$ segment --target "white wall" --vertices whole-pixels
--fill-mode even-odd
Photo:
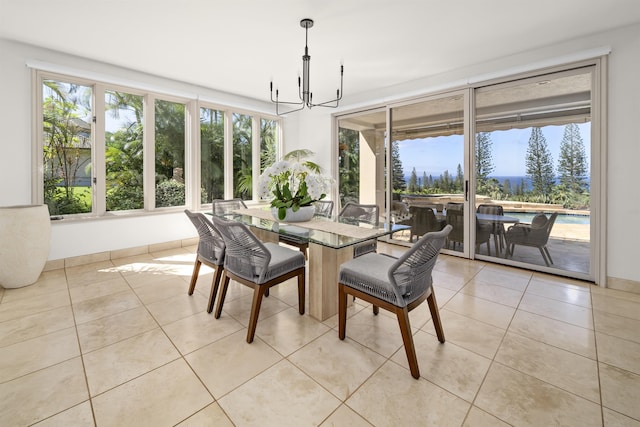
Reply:
[[[640,24],[494,60],[472,67],[356,96],[349,96],[347,82],[342,110],[379,103],[460,86],[471,80],[481,80],[573,60],[583,52],[611,46],[609,62],[608,185],[605,191],[608,205],[607,238],[608,257],[607,276],[640,283],[640,270],[637,266],[637,245],[640,240],[640,199],[634,172],[640,159],[640,132],[638,128],[640,110]],[[0,170],[0,206],[31,203],[31,92],[30,73],[25,64],[28,60],[38,60],[131,80],[190,93],[200,93],[205,97],[238,106],[250,106],[252,101],[231,95],[212,91],[34,47],[0,40],[0,82],[3,101],[0,105],[0,151],[3,161]],[[54,222],[50,260],[190,237],[194,234],[182,213],[96,221]],[[316,152],[316,161],[333,174],[332,116],[337,110],[316,108],[295,113],[286,119],[284,138],[286,151],[298,148],[308,148]],[[256,104],[251,108],[272,112],[270,105]]]
[[[507,57],[493,60],[471,67],[392,87],[379,89],[374,92],[348,96],[349,87],[345,82],[345,98],[341,110],[350,111],[396,100],[456,88],[471,83],[580,60],[596,56],[611,47],[608,70],[609,75],[608,98],[608,184],[604,192],[607,202],[607,277],[634,282],[631,286],[637,286],[640,281],[640,270],[637,266],[638,243],[640,238],[640,191],[637,186],[638,178],[634,172],[640,161],[640,44],[640,25],[634,25],[613,31],[602,33]],[[329,169],[332,165],[326,139],[329,135],[332,115],[336,110],[314,110],[312,115],[305,111],[296,114],[300,123],[298,137],[289,142],[289,148],[306,147],[330,157],[322,165]]]

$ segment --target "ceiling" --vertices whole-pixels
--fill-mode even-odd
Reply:
[[[636,0],[492,0],[488,1],[468,0],[445,1],[439,0],[243,0],[55,0],[0,0],[0,37],[27,43],[217,90],[266,101],[269,97],[269,82],[273,80],[282,100],[297,100],[297,76],[301,72],[306,32],[299,23],[302,18],[311,18],[316,22],[307,35],[311,63],[310,87],[316,103],[332,99],[339,85],[339,64],[344,64],[344,96],[374,93],[376,89],[384,88],[587,35],[640,22],[640,2]]]

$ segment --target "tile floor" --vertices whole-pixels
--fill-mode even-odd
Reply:
[[[376,317],[358,301],[350,310],[345,341],[338,340],[336,317],[323,322],[296,313],[296,284],[292,281],[273,289],[262,308],[255,341],[250,345],[244,342],[251,298],[249,289],[233,283],[219,321],[205,311],[212,271],[204,268],[193,297],[186,294],[196,247],[190,247],[45,272],[36,285],[14,290],[0,290],[0,426],[205,426],[406,426],[410,425],[457,426],[640,426],[640,295],[595,287],[576,281],[502,266],[441,255],[434,271],[435,289],[447,342],[438,344],[426,303],[410,314],[422,377],[416,381],[410,375],[396,319],[384,312]],[[380,251],[395,252],[403,249],[380,244]]]

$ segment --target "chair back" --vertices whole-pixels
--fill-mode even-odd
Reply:
[[[224,263],[224,268],[237,275],[245,279],[256,283],[261,282],[265,275],[271,258],[271,254],[264,244],[257,239],[253,233],[243,224],[239,222],[227,220],[213,216],[212,221],[222,236],[226,245],[226,251]]]
[[[373,204],[359,204],[348,202],[343,208],[339,214],[340,218],[350,219],[355,221],[367,223],[375,226],[379,226],[379,209],[377,205]]]
[[[216,265],[222,265],[225,257],[226,246],[222,236],[212,223],[201,213],[195,213],[185,209],[185,213],[194,225],[199,235],[199,240],[197,252],[199,256],[203,258],[210,263]]]
[[[238,198],[224,200],[222,199],[216,199],[212,201],[213,213],[214,215],[218,215],[230,213],[235,210],[242,209],[246,209],[247,207],[243,200]]]
[[[333,212],[333,208],[334,202],[332,201],[320,200],[313,203],[313,204],[315,208],[315,215],[320,216],[327,217],[331,217]]]
[[[446,214],[446,223],[452,226],[452,229],[448,237],[449,240],[453,242],[463,242],[464,238],[464,217],[462,209],[452,209],[448,207]]]
[[[437,259],[437,257],[444,245],[447,238],[452,230],[452,225],[447,225],[443,230],[436,232],[431,232],[424,235],[389,268],[388,277],[392,284],[393,284],[399,306],[408,305],[429,290],[432,284],[432,271]]]
[[[504,210],[502,205],[486,204],[480,204],[477,208],[477,213],[485,214],[498,215],[504,215]]]
[[[454,202],[450,202],[446,204],[446,207],[447,211],[452,210],[462,211],[464,208],[464,203]]]
[[[442,227],[441,223],[438,222],[432,208],[431,207],[415,206],[411,206],[409,210],[412,219],[411,234],[413,237],[414,235],[421,236],[427,232],[440,231]]]
[[[538,244],[543,245],[547,243],[549,236],[558,214],[557,212],[553,212],[549,218],[546,217],[546,215],[541,213],[534,216],[531,223],[531,229],[529,235],[529,240]]]

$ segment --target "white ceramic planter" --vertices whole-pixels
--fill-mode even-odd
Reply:
[[[48,258],[51,238],[51,228],[49,212],[47,205],[24,205],[18,206],[0,207],[0,286],[7,288],[16,288],[26,286],[35,283],[42,272]]]
[[[284,222],[302,222],[311,220],[315,212],[315,206],[305,206],[300,208],[296,213],[289,207],[285,216]],[[278,208],[273,208],[271,209],[273,217],[277,220],[279,220],[278,215]]]

